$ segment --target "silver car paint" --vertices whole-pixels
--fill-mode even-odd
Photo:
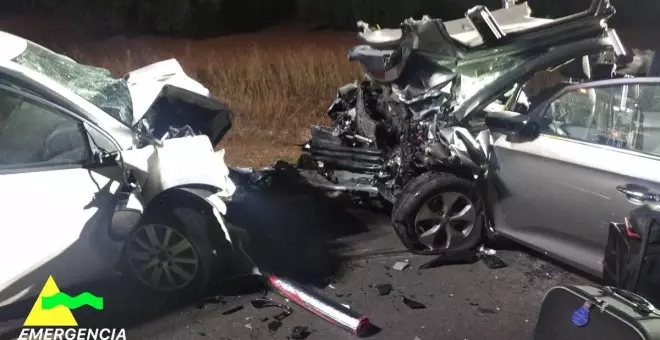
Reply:
[[[598,277],[602,276],[602,262],[607,239],[609,221],[621,222],[634,205],[616,190],[616,186],[631,183],[643,185],[652,190],[660,191],[660,173],[656,170],[660,162],[660,157],[643,153],[546,134],[542,135],[532,142],[516,143],[508,142],[505,136],[495,136],[491,159],[491,176],[490,198],[494,206],[493,212],[496,228],[501,234]],[[644,83],[651,84],[660,84],[660,78],[630,78],[581,84],[582,87]],[[546,107],[541,107],[530,115],[530,119],[535,119]],[[572,86],[557,94],[549,102],[563,93],[581,86]]]

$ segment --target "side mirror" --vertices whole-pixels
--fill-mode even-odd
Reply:
[[[540,134],[541,128],[539,123],[529,120],[529,117],[515,112],[507,111],[495,111],[493,112],[488,112],[485,118],[485,123],[491,132],[496,133],[500,133],[506,135],[510,140],[520,142],[531,141],[537,138]]]

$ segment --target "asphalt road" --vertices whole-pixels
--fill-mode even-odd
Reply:
[[[388,268],[397,260],[404,259],[394,257],[355,261],[348,265],[348,272],[326,292],[331,296],[368,316],[381,330],[371,338],[378,339],[489,339],[528,339],[536,318],[540,302],[546,290],[553,286],[561,283],[582,281],[544,262],[516,252],[505,252],[501,257],[511,265],[506,269],[492,270],[480,263],[418,271],[413,267],[422,259],[411,259],[412,267],[400,272]],[[288,339],[294,326],[306,326],[312,331],[308,339],[347,339],[354,338],[351,334],[339,329],[301,309],[294,307],[294,314],[283,320],[281,328],[272,333],[267,325],[280,310],[274,309],[257,310],[250,305],[250,300],[260,295],[225,298],[223,303],[207,304],[201,309],[191,306],[180,309],[156,320],[130,329],[127,334],[130,339]],[[379,283],[391,283],[395,289],[389,295],[381,297],[371,285]],[[426,309],[411,309],[401,301],[404,295],[425,305]],[[230,315],[221,314],[239,305],[245,308]],[[269,294],[275,299],[284,302],[277,295]],[[266,316],[270,320],[262,321]]]
[[[308,195],[246,196],[239,192],[237,201],[230,208],[230,220],[235,224],[247,223],[252,227],[248,249],[261,267],[281,276],[289,276],[301,282],[319,287],[330,296],[367,316],[380,329],[370,337],[376,339],[490,339],[529,339],[545,292],[553,286],[565,283],[589,283],[586,279],[569,272],[554,264],[517,250],[499,250],[497,255],[510,266],[492,270],[483,262],[460,265],[452,265],[422,270],[417,267],[431,258],[405,254],[393,233],[385,215],[328,203],[322,204]],[[81,326],[127,327],[127,339],[289,339],[294,326],[305,326],[311,331],[307,339],[349,339],[355,337],[270,292],[268,297],[293,307],[294,313],[283,320],[280,328],[272,332],[267,325],[280,310],[272,308],[256,309],[249,303],[265,293],[249,279],[236,281],[212,289],[207,294],[212,299],[168,298],[144,294],[127,288],[120,277],[97,284],[88,289],[104,297],[106,308],[101,312],[81,308],[73,312]],[[373,285],[390,283],[394,288],[389,295],[381,296]],[[423,304],[426,308],[412,309],[403,303],[403,296]],[[395,262],[409,260],[409,266],[401,271],[391,268]],[[267,199],[271,205],[258,204],[260,199]],[[239,306],[243,308],[233,313],[224,313]],[[21,312],[16,310],[14,317],[20,318]]]

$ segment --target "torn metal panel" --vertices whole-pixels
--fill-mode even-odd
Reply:
[[[460,121],[465,119],[475,112],[479,112],[484,107],[490,103],[497,95],[506,93],[511,84],[515,84],[517,80],[522,79],[541,69],[556,66],[559,60],[565,57],[567,61],[577,56],[582,56],[602,52],[603,50],[612,49],[612,41],[607,37],[597,37],[597,38],[578,41],[555,48],[535,58],[529,59],[523,64],[509,72],[505,72],[495,80],[487,84],[479,91],[472,96],[466,99],[453,113],[454,117]]]
[[[130,125],[136,124],[149,109],[161,92],[164,86],[171,85],[193,92],[205,97],[209,96],[210,92],[207,88],[187,75],[176,59],[168,59],[141,68],[128,73],[124,78],[131,96],[134,113],[133,114],[134,118]]]
[[[212,186],[219,189],[223,198],[229,198],[237,188],[229,177],[229,170],[224,160],[225,150],[215,151],[207,136],[198,136],[168,139],[163,141],[163,146],[150,145],[141,149],[129,150],[122,152],[123,161],[132,172],[141,188],[145,205],[158,194],[170,188],[191,184]]]
[[[527,2],[525,2],[508,8],[496,10],[491,12],[492,16],[499,25],[504,33],[511,33],[525,30],[552,23],[554,19],[537,18],[531,16],[532,13]],[[468,46],[474,47],[483,44],[483,39],[475,29],[471,22],[465,18],[444,22],[445,28],[454,40],[455,39]]]

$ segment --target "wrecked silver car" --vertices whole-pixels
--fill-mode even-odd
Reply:
[[[349,59],[361,61],[367,73],[364,82],[342,86],[328,112],[333,124],[328,127],[312,126],[311,139],[303,149],[298,168],[306,182],[316,187],[347,192],[369,200],[383,198],[393,204],[392,222],[398,236],[410,251],[421,254],[432,254],[474,248],[501,224],[503,232],[507,228],[497,202],[503,197],[503,187],[491,188],[499,177],[499,167],[512,168],[511,163],[498,163],[498,145],[532,140],[547,128],[539,124],[526,124],[527,116],[545,108],[549,100],[569,86],[589,81],[618,78],[617,65],[626,52],[614,30],[607,27],[606,21],[616,12],[607,0],[594,0],[587,11],[559,19],[544,19],[532,17],[526,2],[491,12],[483,6],[477,6],[466,12],[466,18],[449,22],[427,17],[405,20],[398,29],[371,29],[367,23],[358,23],[362,31],[357,35],[362,44],[349,51]],[[558,72],[563,80],[542,91],[529,91],[532,78],[544,72]]]
[[[229,262],[234,242],[230,229],[222,219],[226,211],[225,201],[231,198],[235,188],[224,160],[224,151],[213,149],[231,127],[231,111],[211,96],[206,88],[187,76],[176,60],[167,60],[132,72],[122,78],[114,78],[108,70],[80,64],[67,57],[11,34],[0,32],[0,179],[3,228],[0,238],[0,256],[3,260],[0,275],[0,306],[36,295],[51,274],[62,287],[97,279],[118,269],[145,287],[164,293],[196,288],[208,281],[218,268]]]

